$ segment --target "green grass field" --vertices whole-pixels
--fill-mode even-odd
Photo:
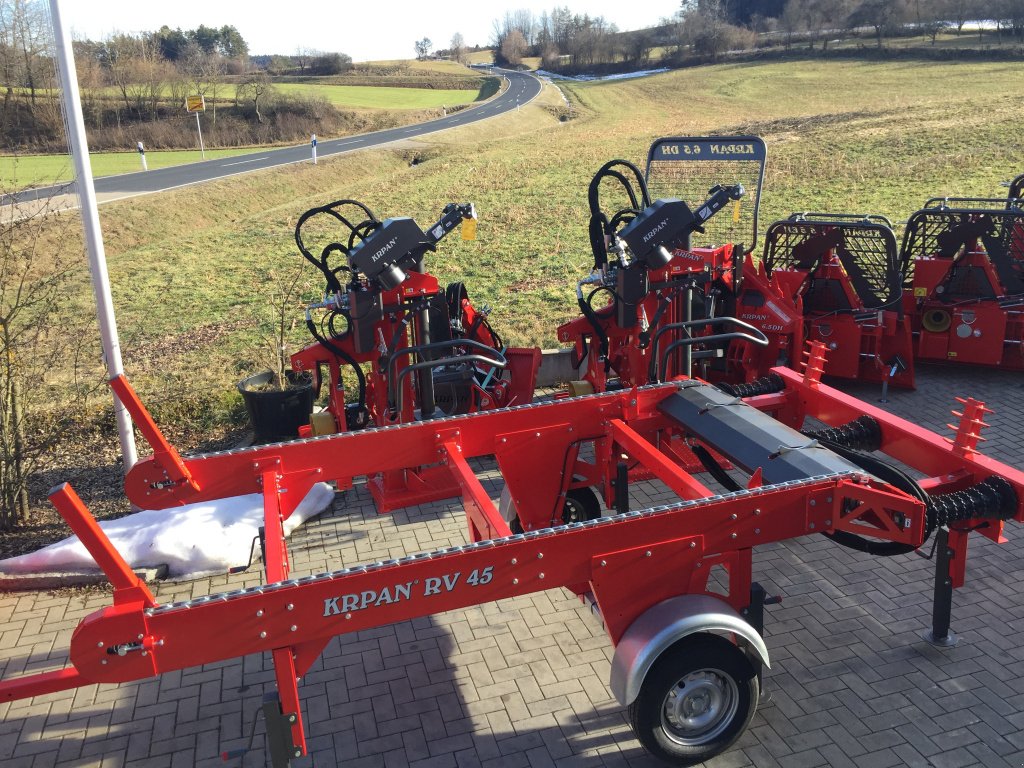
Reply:
[[[271,312],[268,283],[302,264],[292,239],[295,220],[309,207],[340,198],[362,199],[382,217],[409,215],[425,226],[433,222],[447,201],[474,201],[480,216],[477,242],[448,238],[427,259],[427,267],[443,282],[465,280],[474,302],[494,307],[490,321],[509,343],[554,346],[556,324],[576,315],[574,285],[593,263],[587,239],[587,186],[594,172],[608,159],[623,158],[642,165],[651,141],[659,136],[748,133],[764,136],[770,149],[761,214],[762,226],[795,210],[881,213],[899,223],[934,195],[1003,195],[998,183],[1024,171],[1016,140],[1024,83],[1016,63],[793,62],[707,66],[631,81],[561,84],[573,105],[575,120],[560,122],[561,97],[550,87],[542,98],[517,113],[429,138],[412,146],[327,159],[318,166],[294,166],[104,206],[101,213],[127,372],[159,417],[171,424],[222,417],[237,378],[261,366],[269,355],[264,339]],[[84,279],[64,310],[87,318],[93,311]],[[298,309],[291,345],[308,342]],[[307,299],[315,298],[320,282],[312,274]]]
[[[28,186],[44,186],[73,178],[74,170],[70,155],[0,155],[0,188],[22,188]],[[90,153],[90,159],[94,177],[98,177],[142,171],[141,161],[137,152],[121,152],[117,153]],[[200,161],[202,157],[200,149],[176,151],[146,151],[147,166],[150,170]],[[229,157],[258,151],[259,148],[239,148],[206,150],[206,159]]]
[[[370,65],[389,66],[404,66],[414,72],[421,72],[437,73],[447,75],[470,75],[477,76],[478,73],[457,62],[448,60],[384,60],[365,62]]]
[[[298,95],[304,97],[323,97],[336,107],[367,109],[384,109],[395,110],[436,108],[466,104],[474,101],[478,97],[479,90],[453,90],[414,88],[398,88],[362,86],[328,85],[297,83],[279,83],[274,86],[281,93]]]

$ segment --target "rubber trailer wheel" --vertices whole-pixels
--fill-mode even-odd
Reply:
[[[583,487],[568,490],[563,508],[562,517],[563,524],[568,524],[596,519],[601,516],[601,505],[595,492],[590,487]]]
[[[637,698],[627,709],[631,725],[638,740],[651,754],[673,765],[690,766],[706,761],[726,750],[745,730],[753,717],[759,699],[759,683],[755,669],[742,650],[725,638],[705,633],[685,637],[663,653],[648,671]]]
[[[567,491],[562,513],[562,524],[568,524],[596,519],[601,516],[601,505],[596,493],[589,487],[574,488]],[[513,534],[519,534],[525,532],[519,519],[517,515],[510,521],[510,528]]]

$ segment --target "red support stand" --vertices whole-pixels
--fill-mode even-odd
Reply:
[[[143,581],[137,576],[111,542],[75,491],[67,482],[51,489],[49,499],[61,514],[104,573],[114,588],[114,605],[142,602],[146,608],[157,605],[155,598]]]

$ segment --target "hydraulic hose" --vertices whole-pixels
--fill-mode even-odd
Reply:
[[[634,214],[650,206],[651,202],[645,179],[638,167],[628,161],[622,160],[611,160],[603,165],[593,177],[588,189],[588,200],[591,217],[589,223],[589,235],[594,256],[594,268],[599,269],[608,264],[608,257],[606,237],[614,234],[614,227],[625,215]],[[606,178],[616,179],[625,190],[630,202],[630,206],[615,213],[610,219],[601,209],[600,200],[600,184]],[[631,180],[622,172],[616,169],[616,166],[621,166],[631,173],[640,192],[639,198]]]
[[[607,356],[609,349],[609,339],[603,328],[599,317],[590,305],[587,297],[583,293],[583,285],[599,282],[599,278],[591,276],[578,282],[577,287],[577,300],[581,311],[591,325],[595,335],[599,340],[599,347],[601,359],[605,361],[606,371],[608,366]]]
[[[357,380],[358,403],[361,409],[366,407],[366,386],[365,375],[357,361],[344,350],[332,343],[332,341],[318,331],[309,314],[307,312],[306,324],[308,329],[313,337],[326,348],[347,364],[354,370]]]

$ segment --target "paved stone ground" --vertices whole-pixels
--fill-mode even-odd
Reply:
[[[715,768],[750,766],[936,766],[1019,766],[1024,764],[1024,646],[1016,633],[1024,629],[1024,530],[1010,523],[1010,543],[1001,547],[973,536],[967,586],[956,594],[952,625],[962,641],[952,650],[937,650],[920,638],[930,621],[931,571],[928,562],[912,555],[880,560],[853,553],[816,536],[760,548],[755,557],[755,577],[786,601],[770,609],[765,635],[773,662],[765,677],[770,696],[737,746],[711,763]],[[635,741],[607,686],[611,648],[597,620],[565,591],[556,590],[342,637],[332,642],[302,684],[312,757],[295,761],[296,767],[314,766],[655,766]],[[221,750],[253,745],[253,751],[232,766],[265,766],[262,722],[255,719],[263,694],[273,686],[269,658],[247,657],[134,684],[90,687],[0,706],[0,763],[7,768],[54,766],[215,766]],[[462,512],[455,505],[434,505],[378,517],[365,492],[358,487],[294,537],[291,556],[298,575],[465,542]],[[1024,464],[1024,376],[999,371],[923,368],[916,393],[894,392],[886,408],[942,433],[956,394],[971,393],[995,408],[984,451],[1018,466]],[[80,619],[109,602],[109,595],[96,590],[71,596],[34,593],[0,594],[0,676],[63,666],[70,634]],[[172,601],[258,583],[256,574],[159,585],[158,599]],[[637,503],[657,501],[663,494],[638,489]],[[846,387],[874,402],[876,387]]]

